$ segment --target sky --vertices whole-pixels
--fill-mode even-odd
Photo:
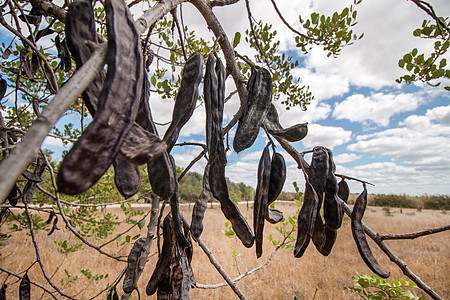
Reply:
[[[364,33],[364,38],[345,48],[337,58],[329,58],[319,45],[304,56],[295,46],[294,35],[279,20],[269,0],[252,1],[251,6],[253,16],[273,25],[277,30],[281,50],[295,57],[301,63],[292,73],[299,78],[302,85],[308,85],[315,98],[306,111],[296,107],[286,110],[280,100],[274,103],[280,115],[280,121],[284,127],[308,121],[309,129],[307,138],[292,145],[300,152],[310,150],[315,146],[324,146],[332,150],[338,173],[368,181],[375,186],[368,186],[369,193],[421,195],[450,194],[450,109],[449,92],[442,87],[450,84],[444,81],[440,87],[434,88],[421,84],[399,85],[394,80],[406,73],[398,67],[398,60],[415,47],[428,54],[434,43],[413,37],[412,33],[428,16],[411,2],[404,0],[394,1],[386,0],[372,1],[364,0],[357,6],[358,24],[353,29],[357,35]],[[229,152],[226,176],[235,182],[241,182],[256,187],[257,166],[263,149],[268,140],[262,129],[258,138],[252,147],[239,153]],[[284,1],[278,0],[279,8],[289,23],[299,30],[298,16],[306,18],[314,11],[324,14],[339,12],[353,1]],[[242,33],[249,27],[244,0],[232,5],[213,9],[231,40],[237,30]],[[204,142],[205,116],[204,106],[199,104],[191,119],[182,130],[179,141]],[[189,3],[182,6],[184,24],[208,41],[212,36],[201,16]],[[156,94],[152,94],[150,100],[154,120],[159,123],[165,123],[171,120],[173,101],[163,100]],[[277,151],[284,155],[287,165],[287,177],[284,190],[288,192],[294,191],[293,181],[304,187],[304,178],[293,159],[277,144]],[[179,167],[184,167],[203,150],[198,147],[174,147],[173,152],[176,163]],[[225,105],[224,126],[232,117],[239,107],[239,99],[235,95]],[[450,6],[446,0],[429,1],[440,16],[450,16]],[[64,149],[59,141],[47,138],[42,146],[58,153]],[[236,49],[239,53],[251,56],[255,54],[242,40]],[[207,160],[202,159],[191,170],[202,173]],[[363,189],[359,183],[350,182],[351,192],[358,193]],[[135,18],[139,17],[143,8],[136,5],[133,10]],[[229,77],[227,81],[227,92],[234,91],[234,84]],[[236,126],[230,132],[229,142],[231,146]],[[158,126],[158,130],[161,136],[168,126]],[[306,160],[310,162],[311,156],[306,156]]]

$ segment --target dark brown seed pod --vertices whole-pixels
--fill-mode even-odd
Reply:
[[[178,190],[178,182],[179,181],[175,180],[175,189],[170,201],[171,214],[172,214],[173,229],[175,233],[177,243],[181,246],[182,249],[189,247],[189,242],[182,231],[182,224],[181,215],[179,207]],[[169,154],[173,169],[173,173],[176,174],[176,170],[175,163],[173,157]]]
[[[52,210],[49,215],[48,218],[45,223],[48,224],[50,224],[54,217],[56,217],[56,215],[54,211]]]
[[[22,279],[19,286],[19,299],[22,300],[27,300],[31,299],[30,296],[31,288],[31,284],[27,273],[26,272]]]
[[[337,230],[328,228],[329,227],[325,226],[324,233],[325,238],[325,242],[323,246],[319,248],[318,249],[321,254],[325,256],[327,256],[331,253],[332,247],[333,247],[337,237]]]
[[[164,290],[164,284],[168,285],[170,279],[169,268],[171,263],[172,253],[175,243],[175,235],[172,226],[172,217],[168,213],[163,222],[163,244],[161,254],[158,259],[155,269],[147,285],[146,290],[146,295],[153,295],[158,289],[158,298],[159,296],[159,292]],[[169,287],[166,288],[169,290]]]
[[[325,242],[325,225],[320,214],[320,208],[317,212],[312,235],[312,239],[313,243],[319,251],[320,253],[320,249],[324,246]]]
[[[8,284],[4,283],[1,288],[0,293],[0,300],[6,300],[6,293],[7,285]]]
[[[17,205],[18,201],[18,199],[22,193],[17,183],[16,183],[10,192],[8,196],[8,200],[10,205],[14,207]]]
[[[286,164],[283,156],[279,152],[274,152],[271,162],[270,175],[270,180],[268,194],[268,204],[272,203],[277,199],[283,188],[285,182],[286,176]]]
[[[344,201],[346,203],[348,203],[348,200],[350,193],[349,187],[347,183],[344,178],[342,178],[338,185],[338,197]]]
[[[37,26],[40,24],[42,16],[42,13],[34,6],[33,6],[30,11],[28,15],[23,14],[19,15],[19,19],[23,21],[23,22],[27,22],[31,25]]]
[[[315,221],[316,219],[318,202],[319,202],[317,194],[311,184],[307,181],[304,194],[304,200],[297,219],[298,225],[297,240],[294,249],[294,256],[298,258],[303,255],[310,241],[314,228]]]
[[[225,176],[226,154],[222,138],[222,129],[223,101],[222,94],[218,92],[219,83],[215,67],[214,57],[211,53],[207,61],[204,83],[204,93],[206,113],[206,132],[207,146],[209,154],[209,163],[210,167],[209,174],[209,180],[211,191],[214,196],[221,204],[221,209],[225,217],[231,222],[233,229],[237,236],[247,248],[252,246],[254,242],[254,237],[250,227],[242,215],[234,201],[230,199]]]
[[[274,152],[271,163],[270,180],[269,184],[268,199],[268,206],[275,201],[281,192],[285,182],[286,176],[286,166],[284,158],[280,153]],[[283,218],[283,214],[280,210],[273,209],[267,206],[266,220],[273,224],[280,222]]]
[[[143,75],[143,62],[139,35],[135,27],[133,19],[125,3],[119,0],[105,1],[106,20],[108,39],[108,57],[107,61],[108,69],[104,85],[99,97],[98,109],[95,114],[94,119],[64,159],[58,173],[58,188],[60,192],[73,195],[83,192],[93,185],[106,171],[111,164],[120,149],[124,138],[133,125],[136,115],[141,95]],[[131,74],[129,70],[135,70]]]
[[[135,289],[137,282],[137,275],[138,269],[140,262],[143,250],[146,242],[146,238],[139,238],[135,243],[132,248],[127,259],[128,263],[125,273],[123,284],[123,289],[125,293],[131,293]]]
[[[325,188],[324,205],[323,207],[324,211],[324,218],[326,226],[330,228],[336,230],[341,227],[343,214],[342,208],[341,201],[338,196],[338,186],[337,179],[335,175],[335,169],[336,169],[331,150],[327,149],[328,153],[329,163],[329,168],[327,176],[326,184]]]
[[[272,135],[283,138],[290,142],[296,142],[301,140],[307,136],[308,130],[308,123],[302,123],[294,125],[285,129],[280,125],[278,113],[274,105],[272,103],[269,110],[263,123],[268,132]]]
[[[200,236],[203,230],[203,223],[202,223],[207,206],[207,204],[211,199],[211,192],[209,184],[209,164],[205,168],[203,179],[203,186],[202,191],[193,208],[191,225],[190,227],[190,231],[194,240],[197,240]]]
[[[23,203],[27,204],[31,203],[35,188],[37,184],[37,182],[33,180],[29,180],[25,186],[23,191],[22,198]],[[41,177],[45,169],[46,163],[45,165],[45,160],[41,153],[38,157],[37,159],[35,169],[32,175],[36,178],[37,177]]]
[[[42,178],[40,176],[36,176],[36,175],[27,170],[26,170],[22,172],[22,174],[27,180],[38,183],[42,181]]]
[[[177,140],[182,127],[186,124],[193,114],[196,104],[198,96],[198,87],[203,75],[203,59],[200,53],[194,52],[187,61],[183,69],[182,77],[179,91],[176,97],[172,117],[172,121],[165,134],[163,139],[167,145],[167,151],[170,152]]]
[[[126,198],[128,198],[136,194],[139,190],[141,183],[141,176],[139,167],[129,163],[124,156],[119,152],[113,162],[114,170],[115,168],[114,181],[116,186],[119,192]]]
[[[328,152],[326,148],[321,146],[317,146],[313,148],[313,154],[311,163],[308,174],[309,181],[317,195],[318,201],[316,208],[317,212],[314,221],[312,236],[313,243],[317,248],[321,248],[325,242],[325,226],[321,217],[320,210],[322,206],[325,188],[327,179],[327,175],[329,170],[329,159]]]
[[[59,230],[59,228],[57,227],[58,219],[58,218],[57,215],[53,221],[53,224],[51,229],[48,234],[48,236],[52,235],[53,234],[55,230]]]
[[[0,77],[0,101],[5,96],[7,89],[7,84],[6,80]]]
[[[172,163],[169,154],[165,151],[162,155],[154,159],[147,163],[148,175],[150,183],[154,192],[160,197],[164,200],[169,200],[174,193],[176,184],[176,173],[174,173]]]
[[[118,294],[116,290],[116,285],[112,286],[109,290],[107,294],[107,300],[119,300],[119,298]]]
[[[274,224],[275,224],[281,221],[284,217],[282,212],[276,209],[268,207],[267,216],[266,214],[266,219],[269,223]]]
[[[257,184],[254,202],[253,216],[256,247],[256,252],[257,258],[261,257],[262,253],[263,236],[264,226],[265,221],[268,208],[268,195],[271,176],[271,161],[270,154],[268,146],[266,146],[263,151],[258,167],[258,173]]]
[[[120,150],[129,162],[122,160],[121,155],[117,155],[113,163],[115,170],[115,182],[119,192],[126,197],[134,196],[133,192],[137,192],[140,185],[140,173],[138,165],[144,164],[155,157],[162,154],[166,146],[152,130],[147,127],[148,123],[152,123],[148,100],[150,93],[148,78],[144,72],[143,88],[140,101],[139,108],[142,112],[139,111],[136,117],[136,121],[126,136]],[[78,69],[90,58],[94,49],[91,45],[97,45],[97,33],[95,27],[95,20],[92,5],[92,1],[79,0],[70,4],[66,19],[66,31],[67,43]],[[91,115],[94,117],[98,106],[98,100],[100,93],[105,81],[106,72],[102,69],[94,80],[82,94],[83,99]],[[121,166],[119,169],[114,166]]]
[[[364,190],[357,198],[354,205],[351,216],[351,226],[353,237],[354,239],[361,257],[366,264],[374,273],[383,278],[389,278],[390,273],[383,270],[373,255],[366,238],[362,223],[362,219],[367,205],[367,189],[364,183]]]
[[[252,146],[258,135],[260,127],[265,118],[270,106],[272,98],[272,79],[270,74],[266,69],[260,68],[256,73],[250,77],[247,87],[249,94],[243,116],[239,120],[235,136],[233,142],[233,147],[236,152],[239,152]]]
[[[34,74],[32,72],[32,66],[31,61],[29,55],[29,48],[22,48],[24,49],[20,50],[20,60],[23,72],[23,74],[29,78],[33,78],[34,76]]]

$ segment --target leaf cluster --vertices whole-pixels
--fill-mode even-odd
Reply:
[[[407,281],[401,279],[399,280],[393,279],[393,282],[388,282],[376,275],[370,275],[360,274],[362,275],[353,276],[352,279],[355,283],[353,287],[344,287],[345,290],[353,291],[360,295],[364,299],[376,300],[391,299],[407,299],[424,300],[425,298],[421,297],[417,297],[409,290],[404,290],[405,287],[411,287],[416,288],[417,286],[415,282],[411,280]]]
[[[349,7],[344,8],[341,13],[334,12],[332,16],[328,16],[322,15],[316,12],[312,13],[309,19],[304,20],[299,16],[300,23],[306,31],[306,35],[300,35],[296,36],[295,40],[297,44],[296,46],[306,53],[315,45],[322,45],[324,50],[328,52],[327,57],[332,56],[336,57],[340,54],[342,47],[353,44],[353,42],[362,38],[363,34],[359,36],[353,33],[352,27],[356,25],[357,11],[355,10],[355,6],[361,3],[362,0],[354,0],[353,4]]]
[[[433,52],[431,54],[419,53],[419,49],[415,48],[406,54],[397,62],[399,67],[409,72],[409,74],[402,76],[395,81],[398,83],[404,82],[408,84],[419,81],[434,87],[440,86],[441,82],[433,83],[439,80],[446,79],[450,79],[450,70],[447,66],[447,60],[444,56],[450,46],[450,36],[447,25],[447,30],[445,30],[437,23],[432,23],[428,20],[424,20],[421,27],[414,30],[413,35],[416,37],[435,40]],[[445,24],[448,22],[448,18],[440,18],[441,23]],[[450,86],[446,86],[445,89],[450,91]]]

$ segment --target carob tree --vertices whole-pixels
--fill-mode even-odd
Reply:
[[[125,263],[121,258],[103,251],[102,246],[95,246],[74,229],[75,215],[69,220],[62,205],[75,206],[74,199],[61,194],[76,195],[95,190],[95,185],[112,165],[117,189],[125,199],[137,194],[144,184],[139,166],[147,163],[148,179],[152,192],[152,210],[147,237],[138,239],[130,251],[124,271],[104,292],[109,299],[118,299],[118,283],[123,279],[124,298],[128,298],[136,288],[146,262],[156,225],[160,199],[171,204],[171,212],[165,217],[162,227],[164,241],[158,262],[145,290],[148,295],[157,293],[159,299],[189,299],[191,288],[197,286],[190,263],[193,255],[191,235],[208,255],[213,264],[240,298],[246,297],[218,264],[201,239],[206,203],[213,197],[219,201],[224,215],[229,220],[236,235],[247,248],[255,245],[257,258],[261,257],[264,221],[275,224],[283,220],[283,212],[270,207],[282,190],[286,177],[286,166],[283,156],[275,150],[274,139],[300,164],[305,177],[304,201],[298,216],[298,231],[293,253],[296,258],[303,256],[311,239],[319,252],[326,256],[330,254],[340,228],[344,212],[350,216],[352,233],[362,259],[372,271],[382,277],[390,276],[377,262],[367,242],[367,235],[393,260],[392,253],[383,240],[361,221],[368,201],[366,183],[360,179],[364,188],[352,211],[346,204],[350,193],[346,180],[355,180],[342,174],[338,184],[332,152],[324,147],[314,147],[310,165],[290,144],[303,139],[308,133],[308,123],[302,123],[286,128],[282,127],[273,101],[283,92],[287,97],[286,105],[306,106],[312,98],[311,93],[279,75],[282,62],[270,63],[270,51],[260,45],[261,27],[256,29],[246,0],[250,23],[249,44],[259,53],[255,63],[236,52],[212,10],[216,6],[230,5],[239,1],[189,0],[201,14],[216,38],[214,45],[197,38],[190,32],[183,32],[177,17],[177,7],[187,0],[166,0],[151,4],[148,11],[135,22],[129,8],[142,1],[107,0],[103,1],[75,0],[60,7],[47,0],[33,0],[24,5],[6,1],[0,18],[2,26],[15,35],[22,43],[4,47],[2,55],[5,60],[16,53],[17,59],[4,69],[7,79],[0,78],[0,99],[13,89],[20,92],[33,110],[31,114],[16,106],[14,118],[0,116],[1,159],[0,164],[0,201],[15,206],[22,200],[28,220],[32,219],[29,209],[31,202],[38,201],[37,190],[55,200],[59,210],[58,217],[51,208],[46,224],[54,223],[48,234],[54,233],[60,215],[66,225],[81,241],[101,254]],[[193,208],[192,223],[189,227],[178,207],[179,196],[176,163],[170,153],[177,142],[182,128],[189,120],[201,99],[206,111],[206,142],[201,156],[207,157],[202,192]],[[254,203],[253,232],[236,204],[230,197],[225,177],[228,143],[224,139],[236,123],[236,134],[233,140],[233,148],[237,153],[252,146],[263,127],[270,142],[263,151],[258,170],[258,184]],[[55,128],[50,135],[75,143],[58,168],[39,147],[62,114],[68,110],[76,112],[81,118],[81,131],[66,130],[66,136]],[[323,38],[319,30],[309,31],[307,35],[297,32],[299,48],[306,52],[310,45],[323,45],[334,56],[353,39],[351,28],[355,17],[342,14],[330,26],[344,26],[336,37]],[[175,100],[170,126],[161,139],[158,134],[150,108],[150,80],[156,93]],[[31,220],[29,225],[38,263],[46,281],[54,288],[53,292],[29,279],[27,269],[23,277],[2,268],[1,271],[20,278],[19,293],[21,299],[30,299],[30,285],[35,284],[55,299],[59,295],[72,299],[53,283],[42,265],[33,225]],[[225,83],[231,74],[240,102],[239,110],[224,128]],[[169,62],[173,69],[184,67],[178,79],[168,80],[166,72],[160,69],[149,75],[145,72],[156,55],[158,62]],[[436,300],[440,297],[397,259],[399,267],[426,292]],[[37,41],[48,35],[54,38],[57,55],[53,57],[37,46]],[[167,17],[170,11],[180,36],[177,44],[169,39]],[[167,61],[159,51],[168,47],[172,53]],[[85,107],[93,119],[89,126],[84,126],[86,115]],[[1,209],[0,225],[9,210],[8,206]],[[164,46],[151,41],[154,31]],[[7,285],[4,281],[0,295],[6,295]],[[291,69],[284,69],[281,73],[289,78]],[[199,95],[199,85],[203,78],[203,95]],[[226,63],[221,62],[219,47]],[[435,17],[439,26],[447,27]],[[269,149],[270,143],[273,147],[272,158]],[[323,205],[324,219],[320,216]],[[48,96],[56,94],[50,102]],[[55,58],[61,62],[55,66]]]

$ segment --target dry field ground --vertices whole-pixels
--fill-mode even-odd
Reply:
[[[354,294],[343,290],[344,286],[352,285],[351,276],[360,273],[371,273],[360,257],[352,237],[349,219],[345,218],[345,224],[338,232],[338,239],[332,252],[328,257],[324,257],[316,251],[312,243],[302,258],[294,258],[291,250],[280,249],[268,265],[238,282],[238,286],[249,299],[293,299],[295,291],[299,291],[301,299],[319,299],[360,299]],[[83,250],[65,255],[58,253],[54,241],[68,240],[69,234],[64,227],[48,238],[46,231],[38,231],[37,236],[41,258],[47,273],[53,276],[53,281],[66,293],[79,299],[90,299],[115,280],[127,265],[99,255],[95,251],[83,245]],[[388,246],[426,283],[445,299],[450,299],[450,232],[444,232],[412,240],[387,241]],[[275,249],[268,239],[264,239],[264,252],[262,258],[256,259],[255,248],[247,249],[235,238],[226,238],[222,232],[225,228],[225,220],[217,206],[212,209],[208,206],[204,222],[205,226],[202,238],[211,250],[216,258],[232,278],[239,276],[239,270],[243,273],[256,267],[266,261]],[[402,213],[397,209],[390,209],[394,216],[387,216],[382,208],[368,207],[363,221],[379,233],[406,233],[450,224],[450,215],[439,211],[403,209]],[[31,239],[24,231],[7,240],[6,246],[1,248],[0,266],[17,273],[24,271],[35,259],[35,254]],[[198,283],[207,284],[220,283],[224,281],[199,247],[195,245],[192,266]],[[235,299],[236,297],[230,288],[228,286],[214,289],[192,289],[192,299]],[[406,278],[395,264],[390,261],[371,241],[372,249],[380,264],[384,269],[391,272],[391,278]],[[145,287],[156,263],[156,242],[152,246],[151,256],[139,283],[142,299],[148,299],[145,295]],[[18,299],[18,281],[11,276],[7,280],[7,299]],[[114,242],[102,249],[115,255],[127,256],[131,246],[118,247]],[[284,212],[285,216],[292,216],[298,206],[294,203],[277,203],[276,207]],[[88,269],[93,274],[109,274],[108,278],[95,281],[89,280],[80,273],[81,269]],[[36,282],[45,283],[38,265],[34,265],[29,272],[30,279]],[[252,225],[252,209],[241,204],[240,209]],[[265,236],[271,233],[275,237],[280,237],[273,225],[266,223]],[[32,299],[41,299],[42,289],[31,287]],[[146,227],[141,231],[135,228],[127,234],[145,236]],[[189,220],[192,206],[186,206],[181,209]],[[67,282],[68,278],[65,270],[72,276],[79,276],[75,282]],[[232,247],[241,254],[236,260],[232,257],[233,253]],[[419,296],[427,296],[418,289],[413,289],[413,293]],[[0,285],[6,280],[6,274],[0,273]],[[119,226],[117,232],[125,231],[126,226]],[[74,238],[69,238],[69,244],[79,242]],[[7,228],[0,228],[1,233],[6,233]],[[105,299],[104,293],[96,299]],[[137,293],[133,292],[133,299],[137,299]],[[50,299],[49,295],[44,295],[42,299]],[[147,212],[151,207],[140,208]],[[91,240],[98,245],[103,242]],[[114,209],[116,213],[120,213],[120,209]],[[42,218],[46,218],[48,214],[43,214]],[[58,227],[63,227],[61,220]]]

